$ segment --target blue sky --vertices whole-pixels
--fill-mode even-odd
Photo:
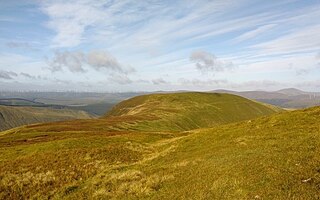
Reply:
[[[127,91],[180,90],[211,90],[218,89],[249,90],[275,90],[287,87],[294,87],[311,91],[320,91],[320,0],[210,0],[181,0],[173,1],[147,0],[143,1],[127,0],[116,1],[110,0],[42,1],[38,0],[31,1],[15,0],[9,1],[1,0],[0,5],[0,90],[62,90],[122,92]]]

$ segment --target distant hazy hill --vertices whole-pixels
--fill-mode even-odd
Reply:
[[[79,111],[64,109],[39,108],[33,107],[24,107],[4,106],[0,106],[0,131],[5,130],[19,126],[28,124],[48,122],[59,121],[74,119],[83,119],[92,118],[92,116],[83,111]]]
[[[31,100],[27,99],[19,98],[0,98],[0,105],[4,105],[19,106],[38,106],[40,107],[45,105],[45,104]]]
[[[292,96],[305,95],[310,93],[308,92],[307,92],[294,88],[285,88],[287,89],[282,89],[275,92],[279,93]]]
[[[56,108],[60,109],[64,108],[76,110],[82,110],[89,113],[89,114],[101,116],[111,109],[112,106],[121,101],[125,99],[135,96],[141,95],[143,93],[105,93],[83,92],[13,92],[6,92],[0,91],[0,105],[6,105],[36,107]]]
[[[69,98],[65,99],[65,97],[56,97],[56,99],[46,99],[44,98],[35,100],[31,100],[23,98],[0,98],[0,106],[2,105],[11,106],[34,107],[50,108],[55,109],[68,109],[84,111],[92,115],[102,116],[103,115],[112,108],[113,105],[120,100],[114,100],[110,102],[103,101],[103,100],[96,97],[94,93],[92,94],[96,99],[85,98],[85,97],[79,99],[75,96],[74,99]]]
[[[320,158],[319,107],[298,111],[286,111],[277,113],[270,107],[237,96],[226,94],[182,93],[149,95],[133,98],[118,104],[105,118],[56,122],[26,126],[0,133],[0,199],[162,199],[310,199],[319,199],[320,174],[319,169]],[[213,124],[213,128],[198,128],[208,126]],[[193,127],[197,129],[184,131]]]
[[[262,91],[245,91],[241,92],[226,90],[215,90],[212,92],[218,92],[238,95],[241,96],[251,99],[270,104],[278,106],[284,108],[305,108],[320,105],[320,93],[307,92],[303,91],[293,88],[287,88],[289,89],[284,89],[277,91],[272,92]]]

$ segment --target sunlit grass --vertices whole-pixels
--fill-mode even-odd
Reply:
[[[189,106],[178,112],[178,106],[164,111],[163,105],[156,106],[153,115],[151,107],[144,108],[138,104],[146,106],[145,100],[138,102],[134,99],[125,111],[115,114],[113,110],[109,116],[103,119],[74,121],[33,125],[5,132],[0,138],[0,199],[171,199],[319,199],[320,171],[320,108],[313,108],[306,110],[285,112],[257,118],[262,115],[269,115],[274,112],[268,108],[264,114],[258,115],[247,114],[256,109],[262,111],[262,107],[255,108],[256,104],[251,105],[254,109],[245,114],[236,117],[232,115],[223,118],[221,113],[207,114],[214,111],[207,108],[202,109],[203,101],[191,111]],[[241,105],[247,104],[246,100],[241,98]],[[200,121],[209,115],[207,123]],[[177,99],[183,103],[185,95]],[[197,102],[193,95],[188,104],[192,101]],[[220,109],[228,113],[229,107]],[[133,109],[135,115],[128,115]],[[241,107],[244,113],[248,108]],[[161,102],[169,102],[161,98]],[[212,124],[213,128],[205,128]],[[139,113],[135,110],[139,106]],[[191,131],[193,127],[200,127]],[[185,123],[180,122],[185,119]]]

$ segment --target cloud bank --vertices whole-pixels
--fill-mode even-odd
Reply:
[[[0,79],[12,80],[13,78],[18,76],[17,73],[9,71],[0,70]]]
[[[117,73],[122,74],[127,74],[131,73],[135,71],[132,67],[128,66],[124,66],[123,64],[119,63],[117,59],[109,53],[105,51],[94,50],[89,52],[75,51],[55,52],[54,56],[50,59],[47,59],[47,61],[49,68],[52,72],[61,71],[65,68],[72,72],[82,73],[86,72],[86,67],[93,69],[97,71],[105,70],[109,72]]]

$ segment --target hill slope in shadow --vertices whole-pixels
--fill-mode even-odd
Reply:
[[[41,108],[35,107],[24,107],[4,106],[0,106],[0,131],[5,130],[24,125],[39,123],[68,120],[75,119],[88,119],[94,117],[83,111],[79,111],[64,109]]]

